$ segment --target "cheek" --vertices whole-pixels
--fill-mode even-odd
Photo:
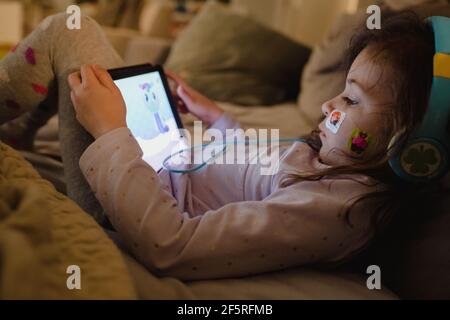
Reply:
[[[331,147],[334,147],[342,150],[346,150],[347,148],[347,143],[354,129],[354,125],[347,119],[347,121],[344,121],[340,127],[337,133],[333,134],[332,133],[328,134],[329,139],[328,140],[329,143]]]
[[[367,152],[370,148],[372,143],[372,136],[369,132],[362,130],[358,128],[354,128],[348,137],[347,144],[346,146],[348,151],[349,151],[355,154],[362,155]]]
[[[370,147],[372,143],[372,134],[359,128],[352,120],[355,115],[341,111],[335,110],[330,115],[325,121],[325,126],[328,132],[326,141],[323,145],[323,149],[326,150],[338,149],[350,154],[363,155]]]
[[[373,130],[367,129],[373,127],[368,123],[363,123],[362,115],[356,115],[351,113],[347,115],[347,119],[341,128],[339,134],[339,139],[338,143],[340,148],[345,151],[352,154],[361,156],[367,153],[373,144]],[[352,121],[357,119],[360,121]]]
[[[337,134],[329,134],[327,141],[327,147],[331,149],[335,148],[345,152],[346,153],[356,155],[364,155],[371,146],[373,142],[373,135],[369,132],[360,129],[354,125],[350,121],[343,124]]]

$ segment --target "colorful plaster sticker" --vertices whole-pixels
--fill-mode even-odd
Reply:
[[[349,139],[348,144],[348,148],[353,152],[358,153],[356,154],[361,154],[365,151],[366,151],[370,144],[371,140],[371,136],[367,133],[359,129],[354,129]]]
[[[326,127],[334,134],[336,134],[339,130],[346,116],[345,112],[336,110],[334,110],[330,115],[327,120],[326,123]]]

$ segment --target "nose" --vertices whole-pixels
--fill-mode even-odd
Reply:
[[[325,102],[322,106],[322,111],[325,116],[328,116],[334,109],[331,104],[331,101],[329,101]]]

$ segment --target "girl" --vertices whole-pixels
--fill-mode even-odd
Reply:
[[[281,149],[279,171],[272,176],[260,176],[259,164],[212,164],[197,172],[180,175],[162,171],[159,175],[142,160],[142,152],[126,125],[124,103],[120,93],[106,70],[94,64],[83,65],[80,71],[69,74],[70,95],[79,122],[96,139],[83,153],[79,161],[82,172],[112,224],[137,258],[155,273],[187,280],[242,276],[307,264],[329,266],[346,261],[360,252],[373,240],[377,230],[384,228],[392,217],[398,213],[405,198],[402,188],[411,188],[399,184],[388,166],[388,159],[420,122],[426,110],[432,79],[433,31],[413,14],[384,15],[382,29],[372,31],[364,29],[353,39],[348,52],[348,74],[345,90],[338,96],[323,104],[322,111],[326,118],[307,139],[308,143],[299,142]],[[177,94],[180,100],[180,108],[186,109],[213,128],[221,130],[240,127],[235,120],[214,103],[191,88],[177,76],[168,73],[178,84]],[[50,64],[55,67],[59,81],[69,68],[57,69],[61,61],[54,60],[60,48],[50,51]],[[402,134],[390,144],[398,131]]]

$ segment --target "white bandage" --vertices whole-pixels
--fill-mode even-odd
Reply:
[[[345,112],[336,110],[334,110],[329,116],[326,121],[326,127],[334,134],[336,134],[339,130],[346,116]]]

